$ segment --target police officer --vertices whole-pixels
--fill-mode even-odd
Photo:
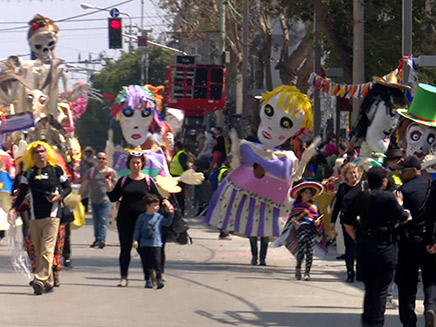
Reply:
[[[396,268],[395,282],[397,283],[399,292],[399,306],[400,320],[404,327],[416,327],[417,319],[415,312],[415,304],[418,280],[419,269],[421,268],[424,293],[424,299],[425,315],[431,314],[430,309],[433,310],[436,303],[434,292],[434,276],[436,273],[433,262],[434,257],[426,251],[426,244],[424,239],[425,225],[425,210],[426,204],[430,191],[430,181],[423,178],[420,173],[421,165],[419,160],[413,156],[407,156],[404,160],[392,168],[400,171],[400,176],[403,184],[399,189],[403,196],[404,200],[404,208],[410,210],[412,218],[411,222],[404,226],[401,226],[397,270]]]
[[[397,259],[396,237],[394,229],[398,223],[403,223],[408,221],[410,213],[401,207],[401,199],[396,199],[394,193],[386,190],[387,182],[387,171],[381,167],[373,167],[367,173],[369,190],[362,190],[352,200],[351,206],[347,207],[347,213],[344,217],[343,223],[350,236],[357,241],[358,260],[365,288],[364,305],[362,317],[362,326],[383,326],[387,295],[389,285],[392,281]]]
[[[429,196],[427,201],[426,214],[426,225],[425,238],[426,250],[430,255],[431,259],[429,259],[431,266],[433,270],[436,265],[436,179],[431,184],[431,188]],[[428,278],[429,278],[427,286],[427,296],[428,298],[426,312],[425,314],[426,326],[431,327],[436,327],[435,307],[436,299],[436,273],[433,272]]]

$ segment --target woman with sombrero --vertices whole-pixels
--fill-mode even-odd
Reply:
[[[323,192],[323,187],[321,184],[314,182],[303,182],[291,189],[291,197],[295,199],[295,201],[286,226],[292,226],[296,232],[296,241],[298,245],[295,247],[296,253],[289,247],[288,248],[291,252],[296,255],[297,262],[295,276],[300,281],[302,277],[301,272],[301,267],[304,257],[306,261],[304,280],[310,280],[310,273],[317,231],[316,226],[321,223],[322,216],[319,206],[312,200]]]

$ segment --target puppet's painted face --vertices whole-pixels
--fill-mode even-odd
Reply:
[[[153,110],[150,108],[143,110],[138,110],[128,107],[121,111],[121,120],[120,122],[123,135],[126,141],[130,144],[135,146],[139,146],[144,144],[149,134],[149,128],[152,122],[153,118]]]
[[[50,63],[50,60],[54,59],[55,56],[54,53],[57,42],[57,34],[47,31],[46,32],[36,33],[31,37],[28,41],[32,51],[38,59],[39,59],[44,63]]]
[[[393,107],[390,111],[386,106],[385,101],[379,101],[374,103],[367,115],[371,122],[367,129],[365,140],[371,150],[378,153],[386,153],[390,142],[391,135],[398,125],[399,120],[399,116]]]
[[[302,109],[294,118],[292,114],[287,114],[283,111],[277,108],[277,105],[280,94],[270,99],[270,101],[262,106],[260,113],[260,120],[261,120],[257,134],[259,140],[265,147],[270,148],[276,147],[284,143],[289,138],[299,132],[303,125],[305,112]]]
[[[426,154],[435,146],[436,142],[436,128],[430,127],[424,125],[413,123],[408,126],[406,134],[407,145],[406,152],[406,156],[412,155],[416,157],[420,160],[423,160]]]

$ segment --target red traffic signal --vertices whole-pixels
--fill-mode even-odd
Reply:
[[[109,48],[112,49],[120,49],[123,47],[122,40],[122,19],[120,18],[108,18],[108,26]]]

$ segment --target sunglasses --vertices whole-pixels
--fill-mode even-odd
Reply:
[[[128,154],[131,156],[136,157],[141,157],[145,154],[143,152],[139,151],[132,151]]]

